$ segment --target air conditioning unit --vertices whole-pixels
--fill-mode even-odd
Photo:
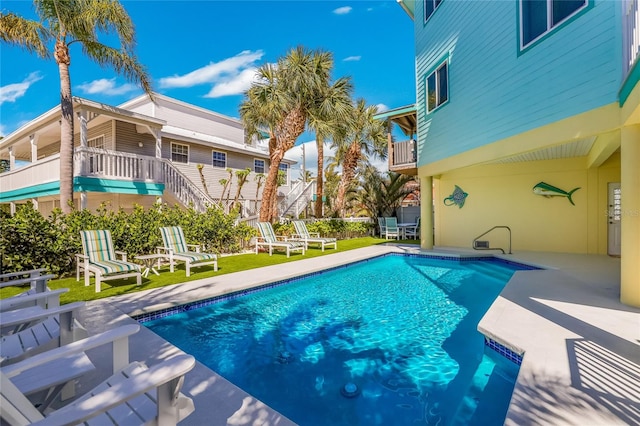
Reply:
[[[489,249],[489,241],[480,240],[476,240],[475,242],[474,240],[474,249]]]

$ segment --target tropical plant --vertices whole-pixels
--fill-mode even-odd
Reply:
[[[385,174],[382,174],[373,167],[369,166],[363,173],[359,189],[355,194],[354,200],[360,208],[366,212],[368,216],[374,218],[378,217],[391,216],[402,203],[407,196],[416,192],[416,185],[411,184],[416,182],[413,176],[405,175],[389,171]]]
[[[255,175],[254,180],[256,183],[255,207],[257,211],[257,209],[259,193],[260,189],[262,186],[265,176],[263,173],[259,173]]]
[[[28,19],[11,12],[0,12],[0,38],[3,42],[20,47],[45,59],[53,57],[58,66],[60,79],[61,114],[60,177],[60,202],[62,210],[67,213],[72,210],[73,190],[73,138],[74,134],[73,105],[69,68],[71,63],[70,46],[75,43],[81,45],[84,54],[103,67],[112,69],[138,85],[152,98],[152,89],[150,80],[145,69],[138,61],[134,52],[135,44],[135,32],[133,23],[123,6],[116,0],[33,0],[34,6],[40,21]],[[116,43],[118,47],[114,48],[102,43],[98,40],[98,36],[103,36]]]
[[[335,210],[343,217],[345,213],[345,197],[351,185],[355,182],[357,168],[362,160],[368,161],[371,154],[382,158],[386,157],[386,145],[387,137],[385,123],[379,120],[375,120],[374,116],[378,111],[376,106],[367,106],[364,99],[358,99],[351,118],[347,124],[347,130],[344,138],[334,140],[336,147],[336,156],[340,161],[342,168],[342,175],[336,198]]]
[[[286,152],[293,147],[297,138],[303,133],[310,114],[319,104],[318,99],[324,95],[329,85],[333,63],[332,53],[319,50],[311,50],[299,46],[292,49],[283,57],[279,58],[276,64],[265,64],[258,69],[258,78],[245,93],[245,98],[240,107],[240,114],[250,137],[260,133],[264,130],[269,136],[269,152],[270,162],[263,192],[260,213],[260,221],[272,221],[276,215],[277,185],[279,166]]]
[[[239,210],[240,212],[240,208],[238,204],[238,201],[240,197],[242,188],[246,182],[250,173],[251,173],[251,168],[245,168],[247,169],[236,171],[237,188],[236,193],[234,199],[233,206]]]

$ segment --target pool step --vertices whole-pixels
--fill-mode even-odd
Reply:
[[[473,417],[478,407],[480,397],[481,397],[495,366],[495,365],[488,357],[484,356],[476,371],[466,392],[459,404],[452,422],[450,424],[453,426],[458,426],[468,425]]]
[[[506,283],[510,280],[514,272],[513,270],[491,262],[469,262],[464,266],[475,271],[480,274],[499,280]]]

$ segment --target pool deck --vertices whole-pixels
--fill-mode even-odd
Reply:
[[[552,424],[597,425],[640,424],[640,310],[623,305],[619,301],[620,260],[606,256],[523,252],[499,257],[546,268],[542,270],[516,272],[479,324],[479,330],[515,351],[525,354],[505,424],[510,425]],[[416,246],[389,245],[375,246],[308,259],[301,256],[299,261],[235,273],[89,302],[80,314],[80,319],[90,334],[135,322],[130,316],[172,307],[362,260],[391,252],[402,252],[451,255],[480,254],[448,247],[421,252]],[[180,425],[290,425],[295,424],[201,364],[196,362],[196,366],[186,377],[182,392],[193,398],[196,409]],[[142,326],[139,333],[130,339],[130,358],[151,365],[182,352]],[[77,387],[80,395],[103,379],[103,375],[97,371],[83,377]],[[97,366],[110,364],[111,352],[94,350],[88,354]],[[177,281],[184,271],[178,270],[175,274]],[[224,269],[224,257],[218,263]]]

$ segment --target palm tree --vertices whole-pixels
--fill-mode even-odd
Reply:
[[[399,207],[407,196],[416,192],[416,187],[408,184],[415,182],[414,176],[405,175],[389,171],[385,174],[382,174],[373,167],[368,166],[362,175],[362,179],[359,190],[356,193],[356,201],[361,208],[372,218],[392,215],[395,210]]]
[[[116,0],[34,0],[34,7],[40,21],[27,19],[10,12],[0,12],[0,39],[9,44],[18,46],[45,59],[53,57],[58,66],[60,79],[61,117],[60,174],[60,201],[62,210],[67,213],[72,210],[73,190],[73,139],[74,135],[73,106],[69,68],[71,61],[70,46],[75,43],[81,43],[83,51],[88,57],[103,67],[112,69],[138,85],[152,98],[151,83],[145,69],[138,61],[134,53],[135,43],[135,32],[133,23],[123,6]],[[105,36],[116,35],[118,48],[113,48],[98,41],[98,34]]]
[[[337,149],[336,156],[341,159],[342,175],[337,195],[335,209],[340,215],[344,216],[346,194],[349,188],[355,181],[357,167],[362,160],[367,160],[370,155],[374,154],[381,158],[386,157],[386,145],[387,139],[385,123],[372,117],[378,112],[376,106],[367,106],[364,99],[359,99],[354,109],[353,115],[347,124],[346,138],[334,141]]]
[[[330,74],[333,68],[333,58],[331,53],[318,50],[310,50],[298,46],[279,59],[275,65],[267,64],[260,67],[257,72],[259,79],[245,93],[245,98],[240,107],[240,114],[250,137],[259,133],[261,129],[265,129],[269,135],[269,150],[270,164],[264,187],[260,212],[260,221],[270,221],[276,216],[277,187],[279,166],[286,152],[293,147],[298,136],[303,133],[310,114],[318,105],[317,99],[325,93],[330,81]]]
[[[317,164],[318,176],[316,182],[316,197],[314,209],[314,213],[316,217],[321,217],[322,213],[324,154],[324,142],[327,137],[338,138],[343,137],[346,128],[344,125],[352,114],[353,107],[351,97],[353,87],[350,80],[346,78],[341,78],[332,85],[326,88],[326,93],[321,97],[319,97],[314,113],[310,114],[308,126],[315,131],[318,157]]]

